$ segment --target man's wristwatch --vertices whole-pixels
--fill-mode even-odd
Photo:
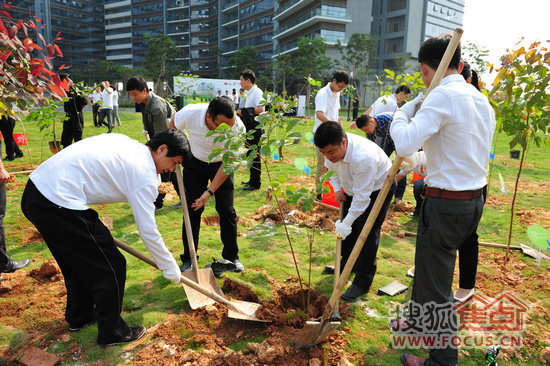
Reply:
[[[206,191],[207,192],[212,196],[215,194],[209,189],[211,188],[207,188]]]

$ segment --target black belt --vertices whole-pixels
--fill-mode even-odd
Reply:
[[[424,189],[424,195],[434,197],[447,199],[458,200],[469,200],[477,198],[481,196],[483,189],[474,190],[466,191],[452,191],[436,188],[429,187],[425,186]]]

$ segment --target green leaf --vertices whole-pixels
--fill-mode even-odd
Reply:
[[[277,181],[283,184],[286,182],[286,178],[284,176],[280,176],[277,180],[279,180]]]

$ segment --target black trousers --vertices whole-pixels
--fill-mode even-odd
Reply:
[[[405,176],[398,182],[397,183],[397,187],[394,194],[396,198],[398,198],[403,199],[407,184],[407,177]],[[393,141],[389,142],[386,142],[384,147],[383,145],[382,148],[388,157],[390,157],[393,152],[395,151],[395,147]]]
[[[100,106],[99,103],[94,103],[96,104],[92,104],[94,126],[101,126],[101,125],[98,120]]]
[[[457,251],[476,229],[482,215],[484,200],[482,196],[471,200],[455,200],[438,198],[427,196],[423,201],[420,215],[416,245],[415,262],[415,272],[411,300],[413,304],[411,308],[411,317],[416,324],[422,325],[418,319],[422,319],[419,312],[412,310],[414,306],[429,308],[437,304],[439,311],[445,311],[446,325],[434,333],[440,336],[445,335],[452,337],[456,335],[456,312],[453,308],[454,304],[454,298],[452,289],[453,275]],[[449,346],[441,349],[431,349],[429,358],[424,365],[457,365],[458,349]]]
[[[72,144],[73,140],[76,142],[82,140],[83,129],[83,122],[81,113],[75,113],[77,114],[70,113],[66,113],[67,119],[63,123],[63,129],[61,139],[61,143],[64,148]]]
[[[185,163],[183,173],[185,193],[188,207],[195,249],[198,248],[201,219],[204,207],[196,211],[191,206],[193,202],[203,194],[208,186],[209,181],[212,181],[222,163],[205,163],[193,157],[189,161]],[[238,258],[237,231],[237,217],[234,205],[234,177],[232,173],[216,191],[213,198],[215,199],[215,208],[220,218],[220,224],[221,240],[223,244],[222,257],[232,261]],[[180,256],[183,261],[188,261],[190,257],[185,225],[182,226],[182,238],[184,246],[184,254]]]
[[[126,260],[115,245],[109,229],[99,220],[97,212],[91,209],[80,211],[63,208],[53,203],[43,196],[30,179],[22,196],[21,207],[24,214],[37,228],[60,267],[64,277],[67,291],[67,302],[65,316],[66,321],[74,326],[82,326],[97,318],[98,326],[98,343],[117,342],[131,331],[121,316],[126,275]]]
[[[257,154],[253,161],[253,164],[250,170],[249,184],[257,188],[261,188],[261,155],[259,149],[249,149],[246,156],[249,156],[252,151],[257,151]],[[247,140],[247,146],[257,145],[258,144],[263,133],[263,129],[256,129],[259,123],[254,120],[254,124],[251,126],[247,126],[247,132],[254,129],[253,140]]]
[[[356,273],[353,284],[365,290],[371,287],[377,268],[377,262],[376,257],[379,244],[381,227],[385,219],[388,208],[394,193],[396,185],[394,181],[388,193],[381,209],[367,238],[354,266]],[[341,268],[343,269],[347,262],[367,219],[378,196],[381,191],[375,191],[370,195],[371,201],[365,212],[354,221],[351,234],[342,241],[342,251]],[[344,218],[346,216],[353,201],[353,197],[346,194],[346,200],[344,204]]]
[[[4,219],[6,211],[6,185],[1,183],[0,188],[0,269],[6,269],[9,262],[10,258],[7,254],[6,244],[5,240]]]
[[[15,119],[2,116],[0,123],[0,132],[2,133],[6,150],[6,156],[12,159],[15,155],[19,156],[23,156],[23,153],[15,141],[13,137],[13,132],[15,125]]]

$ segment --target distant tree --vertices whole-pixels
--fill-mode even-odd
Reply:
[[[229,67],[227,71],[228,76],[233,79],[240,79],[240,72],[246,69],[250,69],[256,73],[258,68],[257,53],[256,48],[252,46],[246,46],[235,52],[234,56],[229,59]]]
[[[394,63],[393,67],[392,68],[390,68],[398,74],[403,74],[407,72],[409,68],[409,62],[411,58],[409,54],[400,54],[394,53],[394,60],[393,58]]]
[[[146,36],[148,47],[145,56],[143,67],[153,79],[155,83],[155,93],[163,98],[164,94],[164,89],[165,83],[180,73],[180,65],[176,62],[180,51],[176,46],[175,42],[167,35],[161,34],[154,36],[147,34]]]
[[[364,78],[366,88],[370,68],[379,60],[373,56],[376,49],[376,42],[378,41],[378,37],[369,34],[357,33],[353,33],[350,37],[346,46],[344,47],[338,39],[337,46],[336,46],[342,57],[338,64],[345,70],[353,74],[354,76],[353,82],[355,88],[357,84],[357,80]],[[358,91],[360,99],[364,99],[364,93],[362,97],[359,89]]]
[[[280,81],[282,88],[281,93],[285,92],[287,88],[286,81],[287,83],[287,79],[293,75],[296,69],[292,64],[292,55],[285,53],[280,53],[277,57],[273,64],[273,75],[274,85],[277,86]]]
[[[470,42],[466,42],[462,47],[462,58],[467,61],[471,66],[471,68],[476,70],[480,74],[485,74],[488,69],[487,66],[488,63],[486,59],[487,59],[489,55],[489,51],[483,47]]]
[[[216,70],[215,78],[220,78],[221,76],[221,62],[222,50],[221,48],[216,46],[216,47],[211,48],[209,52],[211,56],[216,58],[215,64],[211,67]]]
[[[330,58],[326,54],[328,47],[324,38],[320,37],[312,39],[304,37],[300,37],[298,41],[298,56],[295,61],[296,69],[296,73],[299,75],[303,75],[306,79],[321,79],[325,78],[333,67],[333,63]],[[306,81],[306,105],[309,106],[311,93],[311,84]]]

